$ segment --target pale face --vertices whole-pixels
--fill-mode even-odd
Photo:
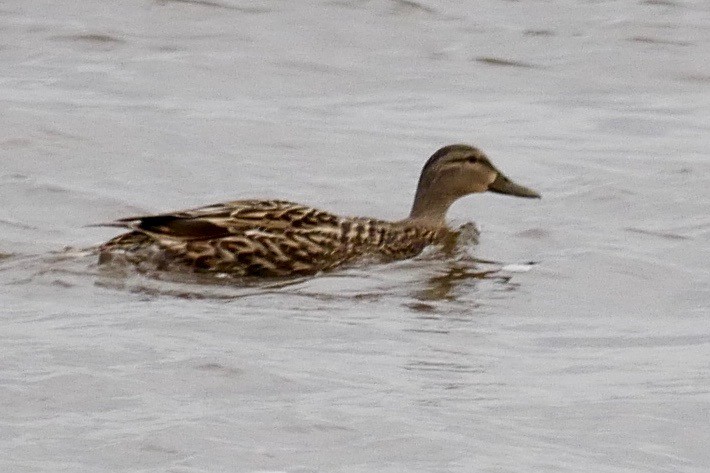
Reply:
[[[495,180],[499,173],[490,162],[483,152],[473,147],[462,146],[453,148],[443,155],[429,166],[425,171],[430,179],[431,188],[437,192],[457,198],[468,194],[486,191]]]

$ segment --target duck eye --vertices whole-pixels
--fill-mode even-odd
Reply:
[[[469,163],[474,164],[478,162],[479,161],[478,157],[474,156],[470,156],[472,157],[468,157],[467,160]]]

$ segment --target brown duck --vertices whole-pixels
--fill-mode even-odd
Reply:
[[[373,256],[385,260],[410,258],[420,253],[427,245],[441,243],[451,232],[445,225],[446,212],[454,201],[469,194],[487,191],[529,198],[540,198],[539,193],[513,182],[495,168],[483,152],[472,146],[457,144],[441,148],[432,155],[422,169],[411,212],[407,218],[394,222],[358,217],[343,217],[307,206],[280,200],[240,200],[164,214],[126,218],[100,225],[128,228],[132,231],[117,236],[100,246],[100,262],[124,261],[140,266],[146,262],[160,269],[189,269],[201,272],[225,273],[237,276],[282,276],[311,274],[330,269],[364,256]]]

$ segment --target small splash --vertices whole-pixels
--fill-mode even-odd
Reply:
[[[501,267],[501,271],[504,271],[512,273],[525,273],[530,271],[535,263],[527,263],[525,264],[508,264]]]

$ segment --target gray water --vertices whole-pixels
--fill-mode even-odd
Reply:
[[[710,4],[704,0],[589,1],[482,1],[392,0],[292,1],[168,0],[59,2],[7,0],[0,9],[0,472],[27,472],[708,472],[710,465]],[[439,146],[456,142],[476,143],[510,177],[543,193],[540,202],[489,194],[464,198],[450,211],[452,226],[475,220],[482,239],[451,258],[431,251],[413,260],[376,266],[361,265],[304,279],[243,285],[224,280],[158,277],[101,270],[89,248],[117,234],[113,230],[85,226],[133,214],[172,210],[238,198],[275,197],[306,203],[342,214],[397,219],[407,214],[422,163]]]

